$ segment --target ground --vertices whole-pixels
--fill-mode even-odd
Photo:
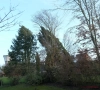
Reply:
[[[14,86],[10,86],[0,87],[0,90],[100,90],[96,88],[92,89],[94,88],[90,89],[87,88],[83,87],[85,88],[81,87],[62,87],[58,86],[46,85],[36,85],[38,86],[34,85],[36,86],[32,85],[34,86],[22,85],[18,85]]]

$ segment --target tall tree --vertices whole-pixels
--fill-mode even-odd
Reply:
[[[47,72],[49,73],[46,73],[50,75],[48,75],[51,80],[52,78],[52,73],[55,78],[57,77],[55,77],[58,73],[59,75],[57,76],[62,76],[62,74],[64,78],[66,75],[69,76],[66,74],[69,74],[70,70],[70,66],[72,61],[71,60],[70,55],[66,50],[61,43],[58,38],[57,38],[49,31],[42,27],[41,28],[41,33],[40,31],[38,38],[39,36],[39,40],[42,45],[43,46],[45,47],[47,55],[46,58],[45,63]],[[52,72],[54,71],[51,69],[56,69],[56,71]],[[63,74],[62,72],[63,70]],[[61,77],[60,78],[61,80]]]
[[[34,56],[36,47],[36,44],[35,37],[30,30],[23,26],[22,25],[18,32],[18,37],[17,35],[15,40],[14,38],[12,43],[14,44],[12,45],[11,46],[11,50],[13,51],[9,51],[9,56],[11,57],[11,61],[14,61],[19,62],[17,61],[28,64],[32,61],[30,60],[34,60]]]
[[[59,40],[59,39],[54,36],[51,32],[47,30],[43,27],[41,27],[41,33],[39,33],[39,37],[38,35],[40,43],[45,47],[47,54],[49,53],[49,56],[51,53],[51,57],[56,59],[55,60],[58,60],[58,63],[60,58],[58,57],[62,55],[60,54],[63,54],[65,58],[66,57],[68,56],[69,57],[65,59],[70,59],[70,55],[69,54],[63,46]],[[54,41],[55,39],[55,43]],[[52,61],[54,62],[56,61]],[[55,51],[54,52],[54,50],[55,50]],[[52,64],[53,64],[53,63],[52,62]]]

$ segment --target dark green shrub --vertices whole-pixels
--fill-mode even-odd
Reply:
[[[55,73],[57,72],[55,68],[48,68],[45,72],[41,72],[42,80],[43,78],[43,83],[53,83],[57,81],[56,78],[55,74],[56,75]]]
[[[47,73],[42,73],[41,75],[42,79],[42,83],[51,83],[56,82],[56,80],[54,76],[49,72],[48,73],[46,72]]]
[[[2,85],[11,85],[12,81],[12,78],[4,77],[3,77],[0,79],[2,83]]]
[[[30,85],[32,85],[36,84],[37,85],[42,83],[42,79],[41,75],[34,73],[32,74],[30,74],[26,76],[26,83]]]
[[[19,83],[26,83],[26,76],[22,76],[21,78],[20,76]]]
[[[19,78],[17,77],[13,77],[12,80],[11,86],[12,84],[13,86],[18,84],[19,82]]]

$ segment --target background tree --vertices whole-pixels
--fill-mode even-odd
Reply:
[[[63,42],[62,42],[64,47],[68,52],[69,54],[70,52],[70,56],[71,55],[75,54],[76,50],[76,45],[74,44],[75,42],[72,37],[71,32],[70,34],[67,30],[65,34],[64,32],[63,38]]]
[[[41,26],[48,30],[53,34],[56,35],[57,30],[58,31],[61,24],[61,23],[58,18],[56,14],[55,16],[53,15],[48,11],[45,10],[39,13],[34,17],[33,15],[32,20],[32,21],[41,27]]]
[[[8,30],[13,26],[17,24],[18,24],[18,23],[17,19],[22,12],[19,11],[18,13],[14,13],[16,10],[17,6],[14,7],[10,6],[8,12],[4,13],[3,10],[4,12],[4,8],[0,8],[0,16],[1,14],[0,19],[0,32],[6,30]]]
[[[71,10],[73,13],[74,18],[78,18],[76,19],[80,21],[80,24],[75,27],[77,30],[77,34],[78,38],[77,43],[81,43],[83,46],[87,46],[85,45],[88,44],[88,48],[93,51],[93,47],[95,49],[94,52],[96,53],[98,60],[100,60],[99,47],[100,43],[99,39],[100,33],[99,34],[100,24],[100,19],[99,6],[100,2],[99,4],[99,0],[69,0],[71,1],[66,0],[63,5],[65,8],[62,10]]]
[[[39,53],[39,58],[40,56],[41,61],[45,61],[46,55],[46,51],[44,47],[42,48],[41,49],[38,53]]]

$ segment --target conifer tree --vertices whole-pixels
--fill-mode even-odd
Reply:
[[[20,62],[29,64],[31,60],[33,60],[35,52],[36,46],[35,36],[34,36],[30,30],[23,26],[22,25],[18,32],[18,37],[17,35],[15,39],[13,39],[11,47],[11,51],[9,51],[9,56],[11,57],[11,61]]]
[[[70,57],[70,55],[66,50],[61,43],[58,38],[57,38],[48,30],[47,30],[43,27],[41,27],[41,33],[40,31],[38,38],[39,36],[39,40],[42,45],[43,47],[44,45],[47,55],[45,61],[45,65],[47,73],[46,76],[47,74],[47,76],[50,81],[51,82],[55,80],[55,79],[61,82],[65,82],[64,78],[65,79],[68,80],[71,76],[72,69],[71,66],[73,63]]]
[[[59,39],[54,36],[51,32],[47,30],[43,27],[41,27],[41,32],[38,37],[39,37],[39,40],[43,47],[44,46],[45,47],[47,54],[46,61],[49,67],[50,65],[50,67],[54,66],[52,67],[57,66],[58,63],[62,60],[67,60],[68,61],[69,60],[70,62],[70,55],[69,54],[65,49],[59,40]]]

